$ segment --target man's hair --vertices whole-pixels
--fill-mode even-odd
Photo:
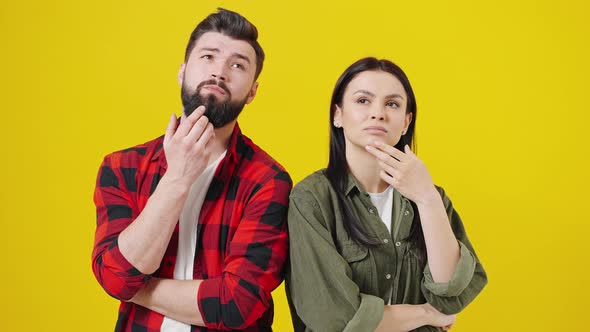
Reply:
[[[257,28],[243,16],[235,12],[218,7],[218,12],[211,14],[198,24],[191,35],[185,53],[185,61],[186,63],[198,39],[206,32],[218,32],[234,39],[248,42],[252,46],[255,51],[256,57],[256,64],[255,81],[262,70],[265,55],[263,50],[257,40],[258,36]]]

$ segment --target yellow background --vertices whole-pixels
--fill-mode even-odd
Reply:
[[[301,1],[290,3],[279,1],[3,1],[0,5],[0,97],[2,150],[0,200],[0,331],[112,331],[117,315],[117,302],[102,291],[92,274],[90,260],[95,222],[92,194],[98,166],[104,154],[152,139],[163,132],[171,112],[180,112],[180,101],[176,75],[190,33],[196,24],[219,5],[240,12],[256,24],[267,56],[257,97],[240,118],[241,129],[289,170],[295,182],[327,163],[328,103],[337,76],[353,61],[369,55],[391,59],[404,68],[413,84],[418,102],[418,151],[438,184],[445,187],[462,216],[471,239],[489,275],[489,286],[458,318],[454,331],[587,331],[589,224],[588,100],[590,13],[586,0],[530,1],[499,0],[490,2],[458,1]],[[283,287],[274,292],[276,302],[275,331],[292,331]]]

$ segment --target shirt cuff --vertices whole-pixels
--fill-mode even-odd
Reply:
[[[475,271],[476,263],[476,259],[466,246],[459,241],[458,240],[460,247],[460,258],[456,268],[450,281],[443,283],[437,283],[433,281],[432,275],[428,264],[427,263],[424,272],[424,287],[437,296],[451,297],[460,295],[470,283]]]
[[[102,267],[114,275],[119,280],[109,279],[115,289],[113,291],[115,297],[124,300],[131,299],[136,294],[138,290],[142,288],[149,279],[151,279],[151,275],[143,274],[132,265],[123,255],[120,251],[118,245],[116,245],[104,253],[102,261]]]
[[[377,328],[383,317],[384,311],[384,302],[381,298],[374,296],[361,293],[360,295],[361,299],[360,305],[356,313],[346,326],[342,332],[368,331],[373,331]]]

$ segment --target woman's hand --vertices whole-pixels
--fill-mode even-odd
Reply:
[[[427,325],[443,328],[444,330],[448,330],[452,327],[456,320],[456,315],[446,315],[440,312],[428,303],[422,305],[425,310],[427,318]]]
[[[385,181],[391,185],[404,196],[418,204],[427,202],[432,199],[440,198],[433,184],[432,178],[425,165],[410,149],[406,144],[405,149],[405,153],[393,147],[377,140],[374,144],[366,146],[366,150],[376,157],[381,168],[380,176]]]
[[[383,317],[375,332],[403,332],[412,331],[423,326],[431,326],[447,330],[452,327],[456,319],[456,315],[447,315],[443,314],[426,302],[425,304],[403,304],[385,305]]]

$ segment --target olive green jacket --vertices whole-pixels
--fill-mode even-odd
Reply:
[[[334,331],[373,331],[382,319],[385,304],[422,304],[427,302],[443,313],[452,314],[460,312],[478,295],[487,283],[487,276],[468,239],[460,218],[442,189],[437,187],[441,195],[454,233],[460,245],[460,260],[452,278],[448,283],[434,283],[426,261],[420,259],[416,251],[405,239],[409,234],[415,213],[409,201],[394,189],[391,235],[379,216],[368,195],[350,174],[345,194],[352,208],[367,231],[382,242],[375,247],[360,246],[350,238],[343,225],[343,219],[336,195],[325,174],[323,169],[310,175],[295,186],[291,192],[288,219],[290,243],[290,260],[286,280],[287,294],[296,332],[303,331],[327,332]],[[443,331],[431,326],[424,326],[414,331]]]

